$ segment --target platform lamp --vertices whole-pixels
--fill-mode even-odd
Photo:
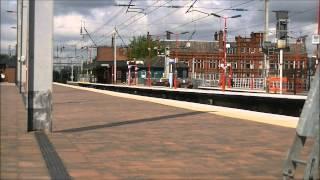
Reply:
[[[224,91],[225,90],[226,82],[226,77],[227,59],[227,52],[226,48],[227,44],[227,19],[232,19],[241,17],[241,15],[229,16],[230,17],[223,16],[213,13],[209,14],[211,15],[220,18],[224,19],[224,23],[223,40],[223,51],[224,53],[223,62],[220,66],[222,69],[222,74],[221,72],[222,77],[220,77],[222,90]],[[229,79],[228,78],[229,84],[231,84],[231,82],[232,74],[231,75]],[[229,73],[231,73],[233,72],[231,70]]]
[[[192,10],[188,12],[190,12],[195,11],[201,13],[206,14],[209,16],[214,16],[219,18],[224,19],[224,23],[223,40],[223,48],[224,56],[220,65],[221,71],[222,69],[221,74],[220,81],[221,87],[223,91],[225,90],[226,82],[226,77],[227,59],[226,43],[227,31],[227,19],[232,19],[241,17],[241,15],[227,16],[222,16],[218,14],[214,13],[209,13],[197,10]],[[232,9],[230,10],[241,11],[246,11],[246,9]],[[230,77],[229,80],[230,81],[231,81]]]

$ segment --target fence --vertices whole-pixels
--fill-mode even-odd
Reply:
[[[244,89],[250,89],[259,90],[263,90],[265,85],[265,79],[263,78],[233,78],[233,88]]]
[[[263,78],[233,78],[231,84],[232,84],[232,88],[239,89],[245,89],[260,90],[264,90],[265,79]],[[193,79],[197,82],[199,86],[208,87],[219,87],[219,80],[217,79],[205,79],[201,77],[203,76],[196,76],[196,79]],[[199,78],[200,77],[202,78]]]

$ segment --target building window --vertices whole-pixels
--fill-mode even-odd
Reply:
[[[229,54],[233,54],[234,51],[233,48],[227,48],[227,53]]]
[[[244,67],[244,62],[242,60],[240,63],[240,69],[244,69],[245,65]]]
[[[263,64],[261,60],[259,63],[259,69],[263,69]]]
[[[236,63],[231,63],[232,69],[237,69],[237,63],[235,62]]]
[[[250,61],[246,61],[245,67],[246,69],[250,69],[251,67]]]
[[[211,70],[213,67],[213,60],[210,60],[209,67]]]
[[[295,62],[291,61],[290,62],[289,68],[292,69],[294,68],[294,63]]]
[[[278,64],[278,62],[272,61],[274,62],[270,62],[270,69],[277,70],[279,69]]]

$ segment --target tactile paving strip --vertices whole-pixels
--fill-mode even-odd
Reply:
[[[46,164],[50,175],[53,180],[71,180],[71,178],[64,165],[62,161],[59,156],[55,150],[54,146],[53,146],[45,133],[41,132],[36,132],[35,135],[37,141]]]

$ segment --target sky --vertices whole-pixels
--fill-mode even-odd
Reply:
[[[213,40],[213,36],[214,32],[221,30],[224,25],[222,19],[195,11],[185,13],[194,0],[132,0],[132,6],[138,9],[130,8],[128,13],[126,7],[120,5],[129,4],[130,0],[54,0],[54,46],[64,46],[69,53],[73,52],[75,46],[79,49],[84,46],[92,46],[93,42],[85,35],[83,38],[80,34],[81,23],[85,27],[90,34],[97,45],[110,45],[114,27],[116,26],[122,39],[117,41],[119,45],[127,45],[133,36],[146,35],[148,31],[155,38],[164,38],[165,31],[170,31],[176,33],[188,31],[189,34],[179,36],[180,39],[205,40]],[[224,16],[243,15],[239,18],[233,19],[228,19],[227,23],[228,29],[228,40],[233,41],[235,36],[250,36],[251,32],[264,32],[264,0],[198,0],[191,10],[196,10],[209,13],[214,13]],[[272,11],[285,10],[289,11],[289,36],[293,37],[297,37],[308,34],[307,45],[310,57],[314,50],[315,46],[311,44],[311,36],[317,32],[317,14],[318,0],[270,0],[270,5],[269,38],[273,41],[275,32],[275,13]],[[16,43],[16,30],[11,28],[16,26],[16,15],[12,13],[7,13],[6,10],[16,10],[16,0],[0,0],[1,6],[1,53],[7,53],[9,44],[14,47]],[[239,11],[229,10],[239,8],[245,9],[248,11]],[[169,8],[173,6],[178,6],[181,8]],[[78,50],[80,54],[85,52]],[[194,32],[193,37],[189,36]]]

